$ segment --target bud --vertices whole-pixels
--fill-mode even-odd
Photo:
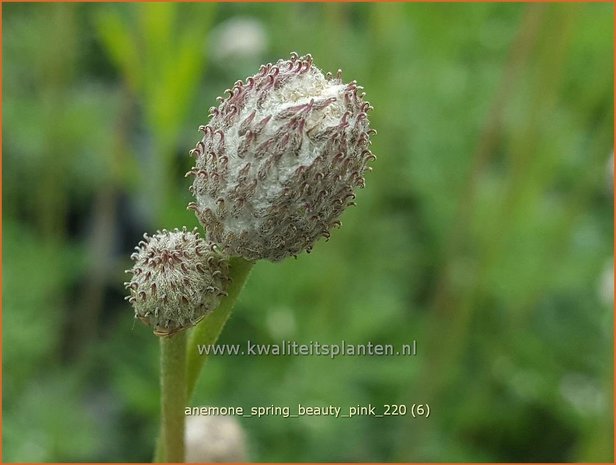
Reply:
[[[201,239],[196,229],[191,232],[184,229],[171,232],[165,230],[159,231],[153,236],[144,235],[144,240],[140,242],[131,258],[135,263],[131,270],[126,270],[134,276],[124,285],[131,293],[126,299],[133,305],[136,317],[149,326],[154,327],[154,333],[159,336],[167,336],[194,325],[208,313],[217,307],[222,296],[226,295],[224,290],[229,276],[227,263],[217,251],[214,245]]]
[[[198,416],[186,416],[185,441],[186,463],[203,463],[246,462],[248,457],[244,430],[238,420],[231,416]]]
[[[325,75],[313,65],[311,55],[300,57],[293,52],[290,59],[262,66],[257,74],[243,81],[237,81],[225,99],[219,98],[220,105],[210,109],[210,123],[200,128],[204,135],[191,153],[196,157],[196,166],[187,174],[195,177],[191,190],[197,201],[189,205],[207,231],[208,239],[222,245],[226,254],[251,260],[266,259],[276,261],[312,248],[313,243],[321,236],[328,238],[332,227],[341,225],[338,219],[346,207],[354,204],[354,188],[364,186],[364,175],[369,161],[375,158],[369,149],[371,133],[367,114],[371,107],[364,99],[364,94],[355,81],[348,84],[342,82],[341,73]]]

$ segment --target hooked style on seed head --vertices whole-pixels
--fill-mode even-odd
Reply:
[[[159,336],[167,336],[192,326],[217,307],[222,296],[226,295],[226,289],[229,279],[229,273],[227,261],[218,251],[216,246],[201,239],[196,229],[189,231],[185,228],[171,231],[163,230],[152,236],[144,235],[144,240],[140,241],[131,257],[134,262],[133,267],[126,272],[132,274],[132,279],[124,284],[131,294],[125,298],[133,305],[136,318],[154,329],[154,333]]]

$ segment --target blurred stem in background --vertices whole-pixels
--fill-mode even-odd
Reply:
[[[50,12],[50,24],[54,24],[49,29],[50,36],[46,44],[47,51],[42,54],[43,60],[39,68],[41,74],[39,78],[41,86],[37,91],[40,95],[38,110],[46,121],[56,121],[59,115],[65,111],[66,103],[71,97],[71,92],[78,66],[76,6],[66,3],[52,5]],[[66,149],[68,136],[63,132],[62,125],[46,124],[36,128],[42,132],[43,145],[48,162],[40,169],[34,197],[37,211],[33,216],[41,238],[50,248],[63,247],[67,238],[66,223],[68,219],[68,202],[69,194],[66,189],[59,189],[58,185],[63,183],[70,165],[78,154]],[[66,313],[62,331],[67,337],[63,338],[63,344],[56,355],[62,358],[66,356],[71,357],[75,353],[71,336],[73,319]],[[67,297],[64,293],[54,296],[59,306],[65,306]],[[58,53],[55,49],[60,43],[62,47],[62,53]]]
[[[48,120],[53,121],[58,113],[62,112],[72,86],[77,66],[76,5],[61,3],[53,6],[49,20],[54,26],[50,31],[52,35],[47,42],[49,49],[43,56],[42,71],[43,76],[39,111],[44,112]],[[45,135],[45,150],[49,161],[42,172],[38,186],[38,204],[40,208],[37,212],[38,226],[44,239],[61,243],[64,239],[67,216],[67,191],[56,187],[63,182],[71,158],[79,155],[66,149],[61,126],[51,124],[39,128]],[[62,47],[62,53],[57,53],[56,48],[60,43]]]
[[[479,270],[469,266],[479,258],[475,256],[468,256],[469,251],[463,249],[473,240],[470,220],[473,216],[473,209],[476,205],[476,196],[479,183],[503,139],[503,124],[504,115],[522,81],[530,59],[537,44],[538,35],[542,28],[546,5],[527,5],[522,16],[516,37],[510,48],[509,56],[504,66],[502,77],[478,139],[477,146],[471,162],[466,185],[457,198],[457,210],[444,247],[443,263],[437,283],[434,299],[432,306],[435,316],[431,330],[426,336],[427,340],[425,367],[426,372],[421,378],[424,394],[438,397],[438,392],[446,387],[446,380],[455,375],[455,362],[463,348],[468,326],[473,310],[470,291],[475,287],[470,283],[460,286],[458,273],[464,273],[471,282],[480,282]],[[461,260],[466,256],[468,270],[464,271],[460,270]],[[447,344],[441,344],[437,342],[443,334],[447,334]],[[480,254],[484,251],[471,251],[475,254]]]

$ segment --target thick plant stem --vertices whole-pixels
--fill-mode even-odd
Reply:
[[[162,462],[184,462],[184,440],[186,393],[186,332],[182,331],[174,335],[160,338],[161,352],[161,407],[162,457],[159,457]]]
[[[192,331],[189,338],[187,349],[187,398],[190,400],[203,365],[207,358],[207,355],[201,355],[197,346],[204,345],[215,344],[219,337],[225,324],[228,319],[240,293],[246,281],[254,263],[238,257],[230,258],[230,272],[231,282],[227,292],[228,296],[224,297],[217,309],[203,319]]]

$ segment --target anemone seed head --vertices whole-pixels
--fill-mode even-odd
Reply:
[[[219,98],[220,106],[209,109],[211,118],[208,124],[200,127],[204,135],[191,153],[196,159],[195,167],[187,174],[195,177],[190,189],[196,200],[189,205],[205,228],[209,240],[221,245],[226,254],[251,260],[266,259],[277,261],[305,250],[309,251],[319,237],[329,237],[331,228],[340,225],[339,218],[347,206],[354,204],[354,189],[365,186],[364,174],[369,161],[375,158],[369,149],[371,135],[376,132],[370,129],[367,114],[371,107],[364,99],[362,88],[354,81],[344,84],[340,73],[324,75],[313,63],[311,55],[300,57],[294,52],[289,59],[261,66],[259,72],[243,81],[237,81],[225,99]]]
[[[144,235],[144,239],[136,248],[136,252],[131,255],[134,265],[128,272],[132,274],[132,279],[124,284],[131,294],[126,299],[134,306],[135,317],[154,329],[154,333],[160,336],[166,336],[194,325],[209,312],[216,308],[225,292],[229,274],[227,262],[220,254],[214,245],[200,238],[197,230],[189,231],[184,229],[171,231],[163,230],[152,236]]]

